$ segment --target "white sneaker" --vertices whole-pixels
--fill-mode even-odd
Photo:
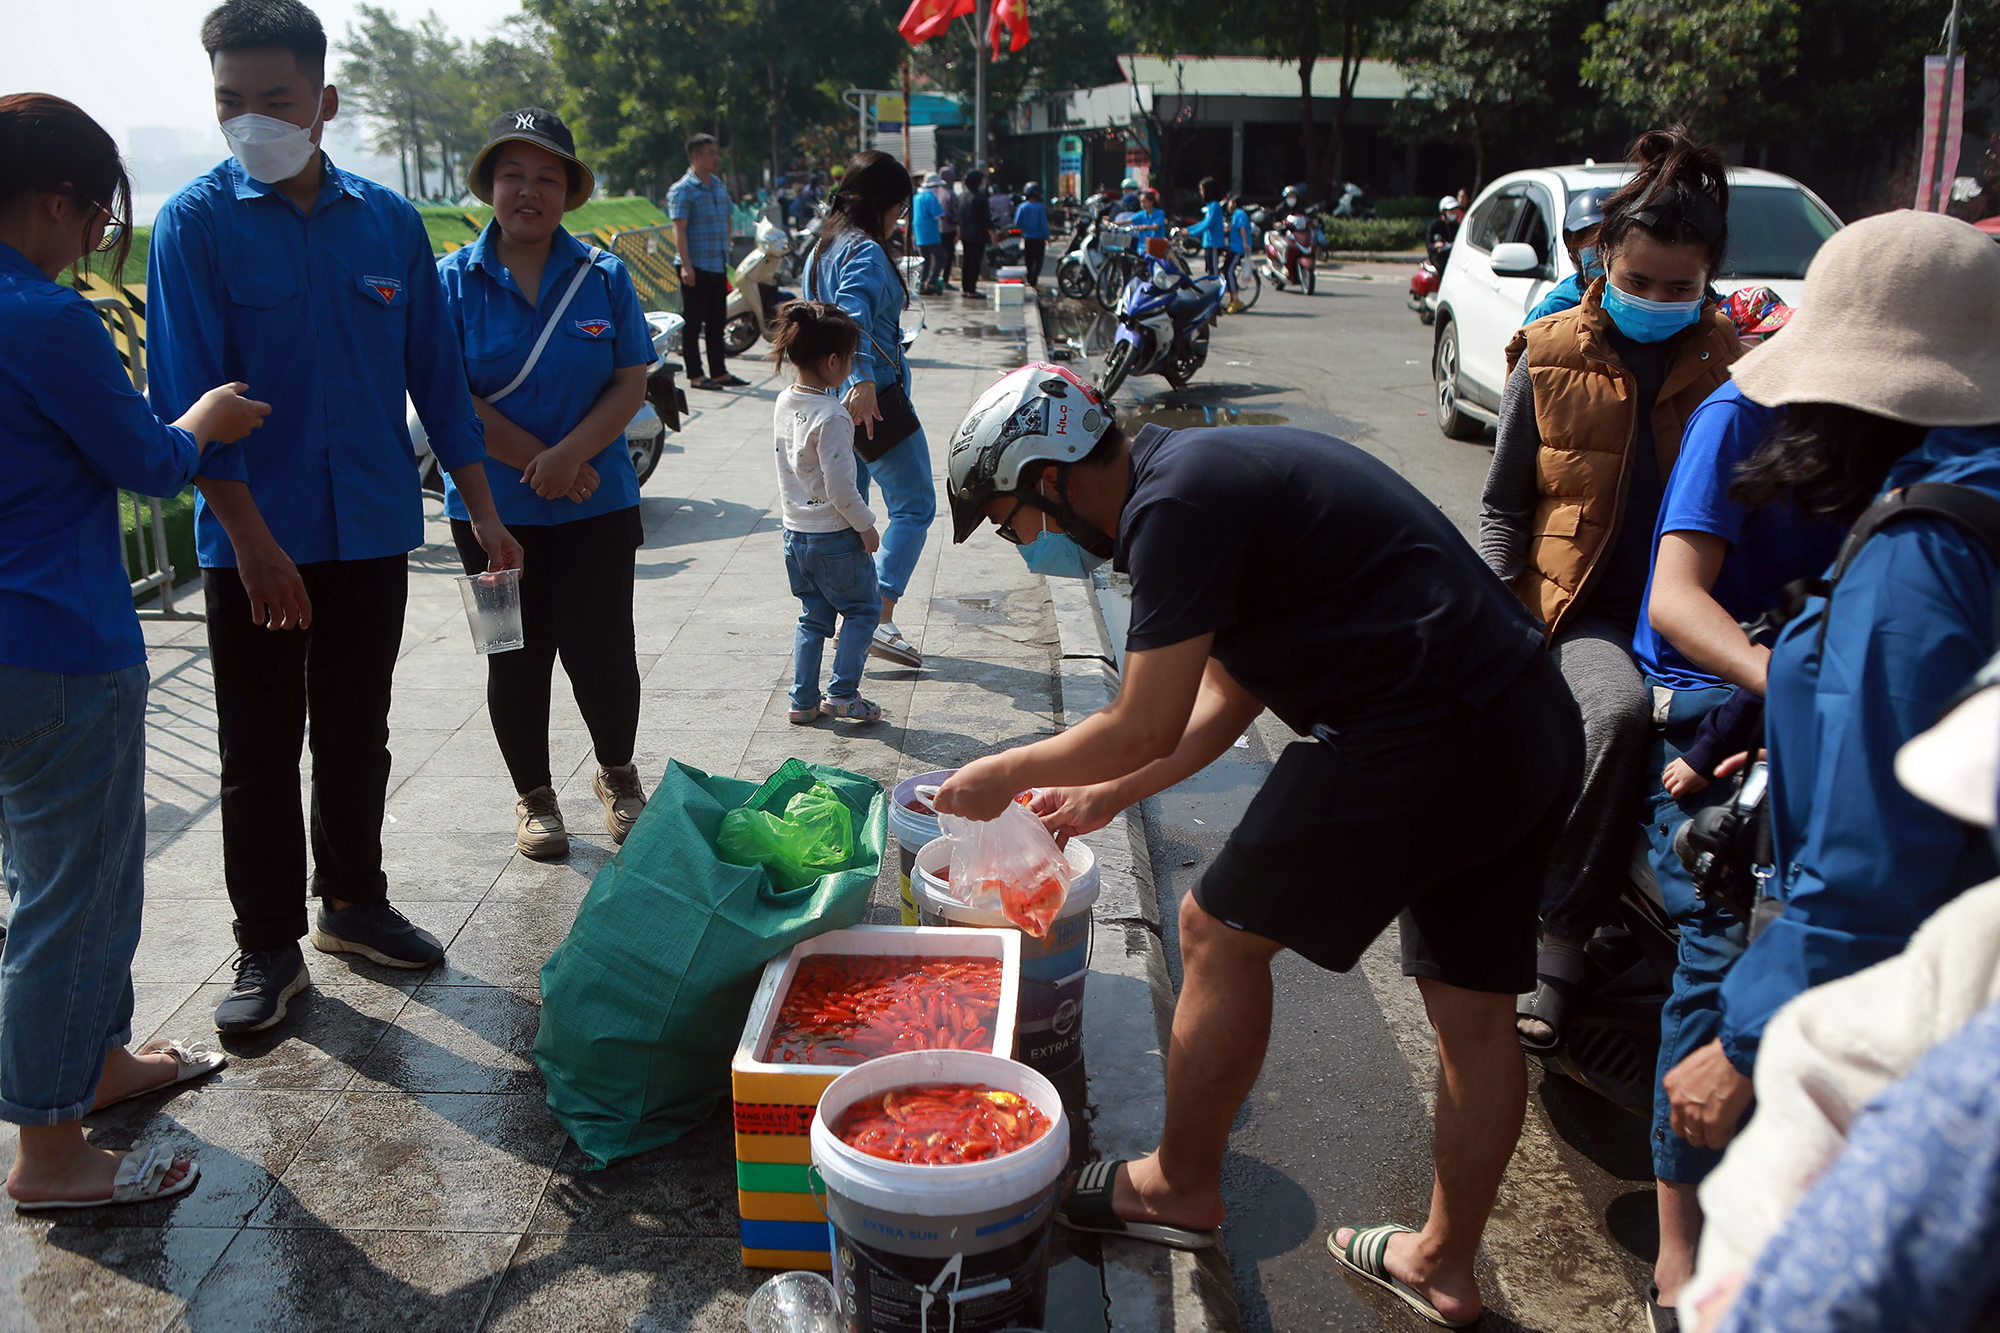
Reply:
[[[911,667],[921,667],[923,662],[922,656],[900,632],[892,622],[885,621],[878,624],[870,646],[870,655]]]

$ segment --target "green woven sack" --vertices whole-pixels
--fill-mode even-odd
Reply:
[[[672,761],[617,856],[599,872],[565,940],[541,970],[542,1009],[535,1051],[552,1112],[593,1164],[599,1167],[673,1141],[707,1120],[729,1089],[729,1066],[764,964],[800,940],[861,921],[881,867],[887,831],[887,799],[879,783],[847,771],[790,759],[762,784],[714,776]],[[817,790],[835,795],[853,818],[852,854],[842,867],[789,890],[777,884],[766,866],[732,864],[716,852],[716,841],[726,814],[739,808],[782,815],[795,797]]]

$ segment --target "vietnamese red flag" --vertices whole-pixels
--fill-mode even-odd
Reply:
[[[1029,26],[1025,0],[995,0],[991,13],[988,35],[994,57],[998,58],[1001,53],[1001,31],[1003,24],[1010,34],[1009,51],[1020,51],[1029,41]]]
[[[974,0],[913,0],[898,27],[899,33],[912,45],[919,45],[945,32],[953,18],[974,13],[975,7]]]

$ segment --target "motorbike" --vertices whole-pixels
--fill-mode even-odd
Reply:
[[[1316,287],[1315,258],[1318,246],[1323,239],[1310,206],[1278,217],[1276,225],[1264,231],[1264,243],[1259,262],[1261,272],[1277,290],[1285,290],[1288,283],[1298,287],[1307,295],[1313,294]]]
[[[1428,326],[1435,322],[1442,273],[1450,255],[1451,245],[1441,246],[1436,256],[1424,259],[1412,274],[1409,285],[1407,303],[1409,308],[1417,313],[1421,323]]]
[[[771,335],[771,322],[778,307],[797,295],[776,286],[782,264],[794,241],[767,219],[758,219],[754,247],[737,268],[725,308],[723,336],[725,351],[734,357],[746,353],[761,337],[768,341]]]
[[[660,358],[648,372],[645,399],[624,432],[639,484],[643,485],[655,471],[663,455],[666,431],[680,432],[688,406],[685,391],[677,386],[675,351],[679,345],[685,319],[678,313],[648,310],[645,315],[654,349]],[[406,395],[407,424],[421,490],[440,497],[444,494],[443,477],[429,445],[427,431],[415,407]]]
[[[1116,310],[1118,329],[1106,357],[1099,389],[1108,402],[1129,374],[1161,374],[1176,389],[1183,389],[1204,364],[1208,354],[1210,334],[1226,295],[1221,277],[1196,277],[1174,260],[1171,243],[1163,238],[1148,238],[1144,251],[1144,270],[1125,285]]]
[[[1367,203],[1364,191],[1357,184],[1347,182],[1342,185],[1339,199],[1330,210],[1330,215],[1336,218],[1366,219],[1376,217],[1376,212],[1372,205]]]
[[[828,210],[826,201],[818,204],[812,217],[790,234],[785,253],[780,264],[777,281],[782,285],[800,283],[808,255],[818,239]]]
[[[1066,250],[1056,264],[1056,278],[1059,292],[1073,299],[1088,299],[1097,293],[1106,260],[1106,248],[1102,240],[1110,224],[1093,214],[1087,214],[1078,220]]]
[[[1023,250],[1024,242],[1019,227],[996,228],[988,241],[983,260],[983,272],[987,279],[997,281],[1000,269],[1023,264]]]

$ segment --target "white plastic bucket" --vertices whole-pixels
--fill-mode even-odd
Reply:
[[[1020,931],[1021,950],[1019,1003],[1016,1028],[1016,1056],[1045,1074],[1065,1068],[1081,1056],[1083,1007],[1092,932],[1092,909],[1099,893],[1099,871],[1090,847],[1073,839],[1064,850],[1072,871],[1072,881],[1063,906],[1045,938],[1037,939]],[[948,880],[952,843],[941,836],[926,844],[917,856],[916,895],[921,925],[1016,929],[1001,913],[968,907],[949,894]]]
[[[810,1128],[811,1152],[833,1233],[834,1284],[848,1328],[878,1333],[983,1333],[1042,1324],[1046,1303],[1048,1242],[1058,1184],[1066,1169],[1070,1134],[1059,1094],[1047,1079],[1015,1061],[979,1052],[917,1051],[875,1059],[837,1078],[823,1094]],[[832,1125],[855,1102],[905,1085],[968,1082],[1019,1093],[1048,1116],[1052,1124],[1042,1138],[1012,1154],[979,1162],[939,1166],[893,1162],[863,1153],[838,1139]]]
[[[923,773],[904,780],[893,789],[889,815],[889,828],[897,841],[900,855],[899,886],[902,926],[920,925],[920,907],[913,890],[916,860],[921,849],[941,835],[938,816],[928,811],[910,809],[906,803],[914,799],[917,787],[938,787],[957,770],[948,769]]]

